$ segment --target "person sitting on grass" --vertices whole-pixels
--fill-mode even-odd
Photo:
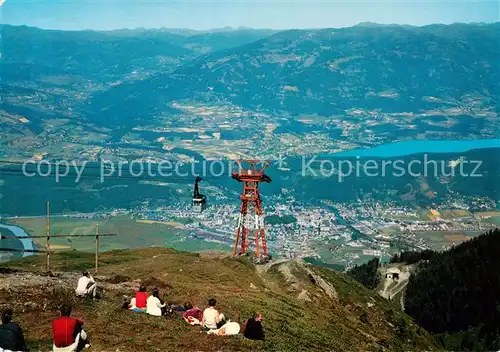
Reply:
[[[245,338],[253,340],[263,340],[265,339],[264,334],[262,323],[263,318],[261,313],[257,312],[254,316],[254,317],[248,319],[245,325],[245,327],[244,334]]]
[[[166,312],[166,306],[159,297],[159,291],[156,287],[155,289],[154,287],[153,294],[147,298],[146,305],[146,312],[150,315],[157,316],[161,316],[165,314]]]
[[[210,298],[208,302],[209,307],[204,310],[202,320],[202,331],[214,330],[219,328],[224,325],[225,321],[224,315],[219,313],[215,308],[216,303],[216,299]]]
[[[129,309],[138,312],[142,312],[146,311],[147,304],[147,300],[149,296],[147,292],[146,286],[142,285],[141,285],[138,292],[136,292],[135,296],[131,301],[129,305]]]
[[[75,291],[76,295],[82,297],[91,296],[95,300],[97,291],[96,293],[97,288],[96,283],[94,279],[88,271],[84,271],[78,281],[77,287]]]
[[[214,330],[208,330],[207,333],[211,335],[224,336],[237,335],[240,331],[240,326],[237,322],[233,322],[229,321],[219,328]]]
[[[201,324],[203,317],[203,311],[199,308],[197,307],[193,307],[190,303],[186,303],[185,306],[186,310],[184,314],[183,315],[184,320],[189,324],[192,325],[201,325]]]
[[[185,303],[182,305],[171,305],[171,309],[176,312],[182,312],[182,313],[187,311],[188,310],[192,308],[192,305],[189,303]]]
[[[12,321],[13,315],[13,310],[7,307],[1,314],[0,337],[0,351],[28,351],[24,338],[22,330],[20,326]]]
[[[72,309],[72,306],[64,304],[60,310],[61,317],[52,321],[53,340],[53,352],[77,352],[81,351],[85,348],[89,348],[90,346],[86,332],[82,329],[83,321],[70,317]]]

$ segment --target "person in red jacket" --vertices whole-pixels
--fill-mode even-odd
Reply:
[[[146,309],[146,303],[147,299],[149,296],[147,292],[146,286],[142,285],[141,285],[138,292],[136,292],[135,296],[136,300],[135,302],[135,306],[140,309]]]
[[[135,295],[131,300],[129,304],[128,302],[128,307],[125,307],[135,312],[145,312],[146,310],[147,303],[146,303],[149,296],[146,288],[144,285],[141,285],[138,292],[137,291]]]
[[[53,320],[52,324],[53,336],[53,351],[81,351],[85,348],[91,347],[87,339],[87,333],[82,329],[83,321],[70,317],[72,308],[68,305],[63,305],[60,310],[61,314],[60,318]]]

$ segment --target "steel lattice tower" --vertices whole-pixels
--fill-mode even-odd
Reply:
[[[254,213],[254,220],[253,224],[255,228],[255,253],[258,258],[261,255],[260,250],[262,247],[263,256],[267,258],[267,247],[265,235],[264,220],[264,215],[259,190],[259,183],[264,182],[271,183],[270,177],[264,174],[264,170],[271,164],[267,161],[251,160],[236,161],[238,168],[238,172],[232,172],[232,178],[243,183],[243,192],[240,196],[241,202],[240,212],[237,226],[236,237],[232,255],[245,254],[249,246],[248,241],[248,237],[252,223],[250,213],[253,209]],[[238,253],[239,244],[240,248]]]

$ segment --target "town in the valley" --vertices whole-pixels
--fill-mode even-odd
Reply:
[[[374,200],[369,202],[364,201],[340,203],[321,201],[316,205],[302,204],[291,197],[274,196],[266,198],[264,207],[267,244],[271,254],[276,257],[303,258],[338,267],[348,268],[378,256],[383,263],[389,261],[392,255],[403,250],[422,250],[426,249],[443,250],[494,228],[500,222],[500,211],[489,211],[496,208],[495,202],[485,197],[457,200],[451,203],[445,202],[434,209],[413,208]],[[132,209],[116,209],[110,212],[66,214],[65,218],[107,219],[119,219],[124,216],[141,224],[161,224],[166,229],[175,228],[180,243],[186,241],[212,243],[229,250],[233,246],[240,205],[222,202],[211,204],[204,210],[194,209],[191,204],[180,202],[176,205],[153,208],[146,205]],[[474,212],[469,209],[474,205]]]

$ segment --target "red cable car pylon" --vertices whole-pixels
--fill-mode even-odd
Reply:
[[[259,183],[264,182],[271,183],[270,177],[264,174],[264,170],[269,166],[270,162],[257,160],[240,160],[236,162],[239,171],[232,172],[232,178],[243,183],[243,192],[240,196],[241,202],[240,212],[237,226],[236,237],[233,249],[233,256],[245,254],[249,246],[248,241],[248,235],[250,231],[251,217],[249,213],[253,207],[255,219],[254,223],[255,231],[255,253],[258,258],[261,255],[260,250],[262,247],[263,256],[267,258],[267,245],[265,236],[264,219],[264,214],[262,208],[262,204],[259,191]],[[237,250],[240,245],[240,251]]]

